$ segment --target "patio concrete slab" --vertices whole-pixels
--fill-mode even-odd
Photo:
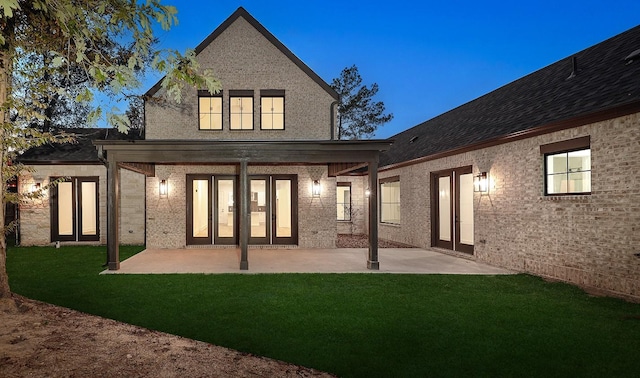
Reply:
[[[367,270],[367,249],[248,249],[249,270],[239,271],[239,262],[240,250],[236,248],[193,249],[147,249],[122,262],[119,271],[104,271],[105,274],[160,274],[183,273],[217,274],[226,273],[244,274],[267,273],[389,273],[412,274],[484,274],[488,275],[505,274],[514,274],[515,272],[481,263],[445,254],[436,251],[414,248],[391,248],[379,249],[380,270]]]

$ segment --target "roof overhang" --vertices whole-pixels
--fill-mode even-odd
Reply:
[[[132,163],[172,164],[181,163],[236,163],[245,161],[251,164],[290,164],[303,163],[314,164],[378,162],[380,153],[389,149],[393,141],[389,140],[341,141],[213,141],[191,140],[145,140],[129,141],[101,140],[93,142],[97,149],[100,157],[109,161],[119,163],[125,162]]]

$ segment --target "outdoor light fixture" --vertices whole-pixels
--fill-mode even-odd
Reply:
[[[159,188],[159,194],[161,198],[163,198],[167,196],[167,183],[165,179],[163,179],[160,181]]]
[[[481,172],[474,176],[474,192],[487,193],[489,188],[488,177],[487,172]]]
[[[31,192],[33,193],[39,190],[40,190],[41,186],[42,185],[38,182],[35,182],[35,183],[31,185]]]
[[[370,189],[368,187],[365,191],[365,195],[366,197],[370,197],[371,193]]]
[[[319,197],[321,192],[321,186],[319,181],[318,180],[314,180],[312,186],[312,195],[315,197]]]

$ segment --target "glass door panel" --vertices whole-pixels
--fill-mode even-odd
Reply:
[[[292,221],[291,217],[292,203],[291,180],[275,180],[275,237],[284,237],[288,238],[292,236]]]
[[[268,225],[268,219],[269,207],[267,202],[268,184],[268,178],[255,178],[250,180],[250,200],[249,204],[250,214],[250,238],[252,243],[269,244]]]
[[[439,196],[439,240],[450,242],[451,240],[451,180],[450,176],[443,176],[438,178]]]
[[[209,224],[208,222],[209,216],[208,217],[209,202],[208,188],[209,180],[193,180],[193,209],[192,220],[193,224],[192,235],[194,237],[207,237],[209,234]]]
[[[81,230],[80,234],[84,236],[97,235],[97,200],[96,196],[97,190],[96,191],[97,183],[95,182],[90,182],[84,181],[80,183],[81,187],[80,193],[81,195]]]
[[[235,197],[236,187],[234,178],[216,177],[215,182],[216,196],[215,201],[216,221],[215,244],[233,244],[237,242],[236,233],[236,210]]]
[[[58,236],[74,236],[75,225],[74,224],[75,203],[73,187],[73,182],[60,182],[57,187],[58,207]]]
[[[458,207],[459,211],[459,239],[457,244],[473,245],[474,241],[474,234],[473,195],[473,174],[469,173],[470,174],[463,174],[459,176],[459,203]]]

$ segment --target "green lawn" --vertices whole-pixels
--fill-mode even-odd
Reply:
[[[105,260],[105,247],[64,247],[59,249],[43,248],[11,248],[8,253],[8,271],[13,291],[27,297],[126,322],[319,369],[342,376],[365,377],[383,376],[390,377],[445,376],[636,377],[640,375],[640,305],[609,298],[594,298],[569,285],[547,282],[528,275],[494,276],[345,274],[203,275],[98,275]],[[122,259],[139,251],[141,247],[121,247]]]

